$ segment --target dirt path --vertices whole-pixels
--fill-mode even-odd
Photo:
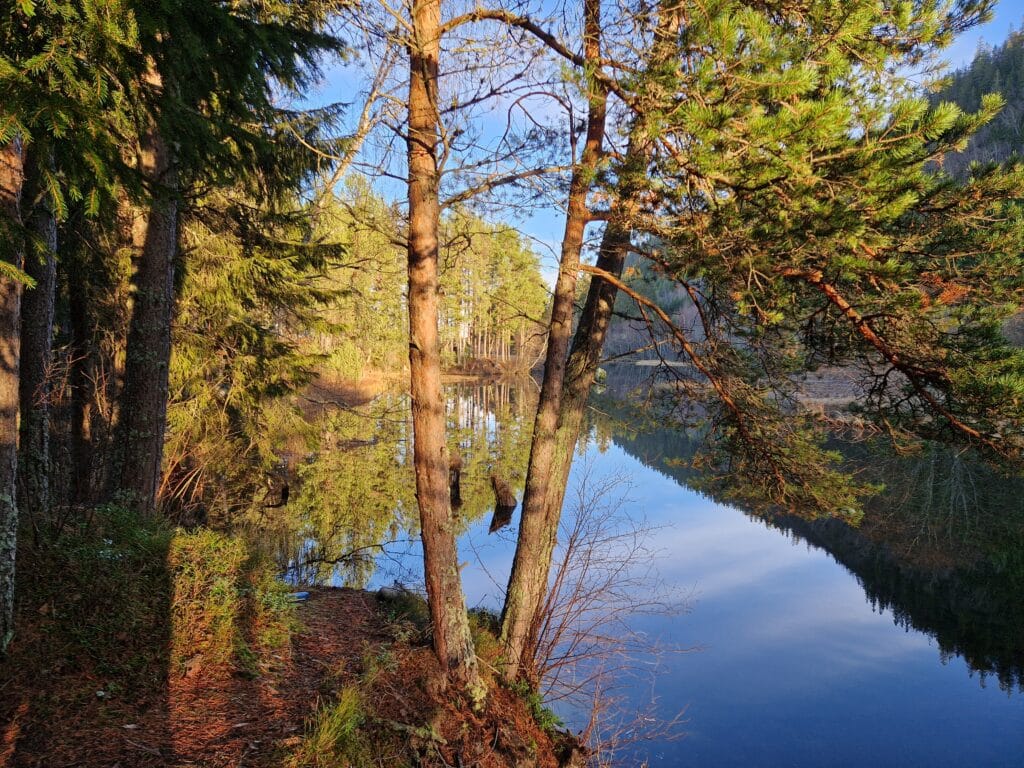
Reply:
[[[553,743],[550,733],[540,730],[520,696],[492,684],[485,712],[473,713],[452,689],[444,689],[438,664],[423,635],[401,622],[390,624],[375,595],[350,589],[315,589],[297,611],[302,626],[282,652],[261,655],[247,674],[205,665],[198,656],[170,673],[153,669],[154,683],[146,694],[116,690],[96,676],[75,669],[21,671],[0,682],[0,768],[289,768],[307,730],[307,722],[322,704],[335,702],[341,688],[356,685],[365,705],[364,741],[377,747],[372,765],[413,764],[430,767],[461,765],[467,768],[555,768],[564,762],[563,753],[573,756],[572,740]]]

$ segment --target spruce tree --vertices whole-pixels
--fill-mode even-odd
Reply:
[[[45,510],[48,498],[46,397],[36,406],[34,398],[44,390],[49,354],[53,296],[52,266],[55,220],[65,212],[69,201],[82,200],[94,212],[117,174],[118,77],[124,74],[125,53],[134,43],[134,28],[123,2],[71,2],[23,0],[0,20],[0,155],[2,164],[0,227],[3,305],[0,311],[0,333],[6,351],[2,377],[0,489],[0,651],[12,635],[14,556],[18,518],[16,485],[18,414],[21,410],[26,453],[22,471],[23,501],[35,514]],[[20,381],[23,285],[32,291],[25,320],[30,332],[25,384]],[[70,160],[59,174],[53,164],[58,152]],[[27,188],[28,217],[19,210]]]
[[[275,104],[275,89],[298,93],[317,72],[318,54],[339,48],[338,41],[323,31],[331,4],[316,0],[300,3],[214,3],[181,1],[137,4],[141,51],[138,170],[148,197],[146,219],[137,236],[138,263],[134,280],[134,305],[127,347],[118,444],[120,453],[113,478],[113,489],[134,498],[143,511],[154,509],[161,471],[168,387],[181,199],[196,186],[251,185],[254,194],[265,194],[295,181],[304,168],[311,168],[316,156],[278,132],[287,117]]]

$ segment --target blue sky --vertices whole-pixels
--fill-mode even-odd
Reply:
[[[999,0],[992,20],[983,26],[972,30],[960,37],[947,52],[946,58],[951,65],[958,68],[970,63],[981,40],[992,46],[999,44],[1005,40],[1011,28],[1019,29],[1024,18],[1024,0]]]

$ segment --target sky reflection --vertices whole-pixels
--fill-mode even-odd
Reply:
[[[630,479],[628,511],[660,527],[654,535],[659,575],[680,594],[688,596],[689,611],[675,616],[638,616],[632,625],[668,646],[701,650],[665,657],[651,676],[621,681],[637,710],[657,699],[656,712],[665,720],[686,709],[685,739],[638,743],[623,763],[677,766],[981,766],[1016,768],[1024,764],[1024,696],[1004,694],[994,682],[984,688],[959,657],[944,662],[936,641],[924,633],[899,626],[890,610],[875,610],[855,577],[826,552],[683,487],[613,445],[601,453],[592,447],[574,469],[574,483],[587,471],[592,479],[620,474]],[[497,608],[514,552],[514,526],[489,536],[487,517],[475,523],[459,545],[468,604]],[[414,547],[405,563],[415,562],[419,553]],[[377,576],[378,583],[394,577],[386,571]]]

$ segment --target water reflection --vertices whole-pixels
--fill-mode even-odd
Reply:
[[[862,524],[856,529],[835,518],[809,521],[793,516],[764,516],[751,509],[746,512],[765,524],[788,534],[794,542],[805,542],[825,550],[856,577],[873,608],[891,611],[898,625],[930,634],[938,641],[941,657],[962,656],[983,682],[993,675],[1004,690],[1024,690],[1024,507],[1024,478],[1006,476],[950,447],[931,445],[918,454],[899,456],[874,442],[833,443],[843,453],[850,468],[885,489],[867,503]],[[622,425],[629,422],[630,406],[602,398],[595,428],[646,466],[686,486],[696,478],[688,463],[699,445],[699,438],[665,429],[623,430]]]
[[[635,406],[657,399],[646,370],[629,371],[627,376],[610,375],[603,395],[594,399],[589,442],[581,448],[594,472],[627,472],[633,480],[635,509],[661,529],[656,545],[671,555],[659,565],[663,580],[699,597],[695,610],[682,618],[639,618],[631,628],[679,647],[703,646],[704,653],[683,656],[658,674],[654,693],[662,698],[665,718],[688,706],[687,740],[638,746],[635,758],[672,765],[1017,765],[1024,742],[1024,580],[1024,484],[937,446],[915,456],[894,456],[867,442],[838,445],[851,465],[887,489],[870,503],[858,530],[836,520],[807,521],[790,517],[766,518],[720,505],[688,488],[697,479],[687,462],[699,445],[699,436],[672,430]],[[328,411],[313,418],[308,452],[295,466],[292,502],[262,524],[279,559],[301,581],[362,586],[385,571],[376,545],[397,539],[403,567],[419,559],[406,400],[390,394],[360,409]],[[468,602],[496,607],[513,554],[515,525],[489,536],[496,501],[492,474],[507,483],[520,499],[537,393],[532,382],[452,385],[448,390],[450,448],[461,457],[459,518],[466,533],[460,543]],[[964,671],[985,683],[995,681],[1009,696],[976,685]],[[649,701],[649,688],[635,691],[639,708]]]
[[[373,574],[377,558],[387,547],[399,543],[412,543],[418,533],[411,449],[412,427],[407,396],[389,392],[363,407],[325,409],[308,415],[311,430],[307,443],[311,448],[297,460],[292,471],[296,488],[287,507],[266,512],[254,523],[254,535],[275,557],[290,580],[305,584],[333,583],[365,588]],[[492,476],[515,495],[520,495],[528,456],[532,413],[536,408],[537,390],[532,381],[458,382],[446,387],[450,454],[459,461],[458,504],[456,510],[463,530],[496,508]],[[497,514],[510,516],[511,510],[499,506]]]
[[[951,449],[934,446],[915,456],[896,456],[871,443],[836,443],[854,469],[886,489],[869,503],[861,527],[854,529],[837,520],[808,521],[788,516],[757,519],[797,540],[823,549],[856,576],[867,598],[877,610],[890,610],[899,625],[933,635],[943,656],[962,656],[984,679],[993,674],[1004,689],[1024,686],[1024,479],[1005,477]],[[289,505],[260,521],[260,536],[296,581],[364,586],[371,578],[381,543],[415,540],[417,526],[410,450],[411,424],[405,395],[388,394],[361,408],[327,410],[313,417],[318,449],[307,454],[294,470],[297,489]],[[463,530],[489,514],[491,532],[510,524],[512,509],[496,504],[495,482],[521,497],[537,390],[531,381],[453,383],[446,391],[451,451],[461,458],[459,514]],[[655,426],[657,420],[642,418],[636,407],[638,387],[650,391],[650,371],[626,369],[616,372],[592,412],[592,439],[598,452],[614,444],[647,467],[685,486],[696,479],[689,463],[700,442],[697,436]]]

